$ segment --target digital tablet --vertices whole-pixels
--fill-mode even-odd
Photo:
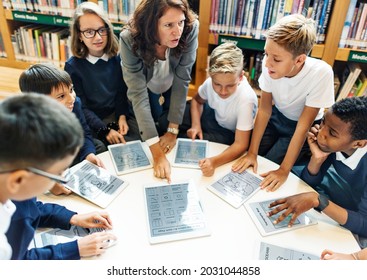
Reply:
[[[246,170],[241,173],[235,172],[230,172],[218,180],[207,187],[211,191],[218,196],[231,205],[235,208],[239,208],[242,204],[255,194],[260,188],[259,185],[263,178],[249,171]]]
[[[259,247],[259,254],[258,259],[261,260],[320,260],[320,257],[315,255],[309,254],[309,253],[278,246],[264,242],[260,242]]]
[[[191,181],[166,184],[155,184],[144,186],[144,196],[148,230],[148,237],[151,244],[173,241],[210,235],[210,230],[208,226],[204,212],[197,193],[196,186]]]
[[[141,142],[139,139],[135,141],[131,141],[124,144],[120,144],[108,145],[108,149],[117,175],[121,175],[150,168],[152,168],[152,162],[150,157],[150,153],[149,149],[146,144]]]
[[[283,213],[281,212],[270,217],[267,216],[267,213],[273,208],[269,208],[270,203],[278,199],[277,199],[248,203],[245,204],[245,207],[262,236],[266,236],[291,230],[299,229],[300,228],[317,224],[317,220],[310,217],[307,213],[303,213],[298,216],[292,227],[288,227],[288,224],[291,218],[291,216],[286,217],[283,221],[277,224],[272,223]]]
[[[73,225],[69,230],[64,230],[57,228],[44,231],[36,233],[33,240],[33,247],[39,248],[51,245],[55,245],[60,243],[64,243],[79,239],[80,238],[96,232],[106,231],[102,228],[85,228]],[[112,246],[116,244],[117,240],[109,240],[107,248]]]
[[[126,188],[128,184],[127,182],[112,174],[105,169],[97,166],[86,160],[85,160],[80,163],[70,168],[67,175],[71,179],[64,185],[69,189],[78,195],[95,204],[103,208],[105,208]]]
[[[176,167],[195,168],[199,168],[199,161],[202,159],[207,157],[208,153],[208,146],[209,142],[206,140],[194,140],[182,138],[178,138],[176,143],[174,161],[171,165]]]

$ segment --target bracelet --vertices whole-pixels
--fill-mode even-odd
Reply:
[[[352,253],[352,258],[353,256],[354,260],[359,260],[358,252],[354,253]]]
[[[105,139],[108,134],[110,130],[110,128],[106,127],[101,127],[97,132],[97,137],[101,140],[105,140]]]

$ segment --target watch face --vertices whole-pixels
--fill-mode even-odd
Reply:
[[[168,128],[167,131],[173,134],[176,134],[176,136],[179,132],[180,131],[176,128]]]

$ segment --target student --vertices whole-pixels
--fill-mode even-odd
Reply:
[[[264,178],[260,186],[268,191],[275,191],[284,183],[297,159],[299,163],[309,153],[309,149],[305,141],[307,132],[314,122],[318,122],[322,118],[323,108],[328,108],[334,103],[333,72],[331,66],[321,60],[313,58],[307,56],[315,43],[316,34],[313,20],[298,14],[293,14],[284,17],[268,30],[265,46],[265,55],[262,66],[262,73],[259,79],[259,85],[262,91],[260,104],[248,153],[234,163],[232,169],[237,172],[241,172],[251,166],[257,172],[257,154],[259,154],[281,165],[278,169],[261,174]]]
[[[176,143],[176,139],[179,132],[178,128],[182,121],[185,109],[189,83],[191,79],[191,70],[196,58],[198,43],[198,24],[197,17],[190,8],[187,0],[142,0],[136,8],[131,20],[120,34],[121,55],[123,76],[128,88],[127,94],[132,104],[138,124],[142,140],[146,141],[153,155],[155,177],[166,178],[170,183],[171,169],[165,154],[172,150]],[[155,123],[158,123],[158,131]]]
[[[200,160],[199,164],[204,176],[212,176],[216,168],[237,158],[246,151],[249,145],[251,133],[253,126],[257,108],[257,97],[254,91],[249,84],[244,76],[243,65],[243,55],[242,50],[232,43],[224,43],[215,48],[211,54],[209,64],[209,77],[199,88],[198,92],[193,98],[189,107],[191,114],[191,127],[187,132],[188,137],[192,139],[198,138],[230,145],[225,151],[218,155]],[[208,106],[204,106],[207,102]]]
[[[275,222],[279,222],[289,215],[293,215],[288,224],[293,224],[298,215],[313,208],[322,212],[355,234],[362,247],[367,247],[364,242],[367,236],[367,129],[367,96],[342,99],[336,103],[326,112],[320,125],[315,125],[310,131],[307,139],[312,153],[310,161],[301,174],[301,179],[314,188],[317,192],[308,192],[277,200],[270,204],[271,207],[278,206],[268,213],[271,216],[283,210],[283,214]]]
[[[26,70],[20,75],[19,82],[20,90],[24,93],[38,93],[47,95],[56,100],[62,104],[76,115],[82,125],[84,133],[84,143],[73,163],[75,164],[85,159],[101,167],[105,167],[100,159],[96,156],[96,151],[95,142],[99,147],[100,145],[98,140],[93,140],[90,129],[85,120],[80,99],[75,96],[71,79],[68,73],[51,64],[35,64]],[[54,188],[52,188],[51,192],[56,195],[61,194],[69,194],[72,192],[60,184],[56,184]]]
[[[337,253],[327,249],[322,252],[321,257],[322,260],[367,260],[367,248],[363,249],[354,253],[348,254],[341,253]]]
[[[126,94],[127,88],[122,78],[121,61],[118,51],[119,45],[118,40],[113,31],[113,27],[107,16],[104,12],[96,3],[90,2],[83,2],[76,8],[70,28],[71,32],[71,50],[74,55],[66,61],[64,69],[70,74],[76,94],[81,99],[86,120],[95,135],[107,145],[111,144],[124,143],[128,141],[140,139],[136,121],[129,113],[129,105]]]
[[[46,226],[57,225],[66,229],[71,227],[67,222],[84,226],[97,227],[87,219],[92,215],[77,215],[58,205],[49,205],[49,209],[56,210],[49,217],[41,216],[35,207],[35,199],[29,199],[44,192],[52,187],[55,181],[65,181],[61,175],[70,165],[82,144],[83,136],[81,125],[75,116],[53,99],[37,94],[11,96],[0,103],[0,132],[2,136],[0,140],[0,215],[1,219],[0,228],[0,259],[22,258],[30,243],[33,238],[35,228],[39,226]],[[116,237],[111,235],[98,233],[92,237],[85,238],[66,245],[60,244],[54,247],[49,247],[41,249],[44,253],[37,255],[41,258],[47,258],[46,252],[57,254],[64,254],[63,259],[73,255],[75,258],[80,255],[93,255],[104,251],[89,249],[99,247],[104,243],[100,241]],[[99,220],[104,227],[109,228],[111,223],[106,219],[107,215],[93,213],[93,217]],[[14,213],[9,229],[7,231],[12,213]],[[14,231],[15,224],[20,225]],[[58,222],[52,218],[59,218]],[[32,224],[26,222],[33,220]],[[6,243],[6,238],[11,246]],[[2,235],[6,232],[6,237]]]

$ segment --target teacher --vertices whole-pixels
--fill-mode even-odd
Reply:
[[[138,124],[142,140],[147,142],[153,156],[154,175],[159,178],[165,178],[170,182],[171,168],[165,154],[171,151],[175,144],[179,132],[178,128],[182,121],[185,108],[189,84],[191,80],[191,70],[196,58],[196,52],[198,45],[198,31],[199,23],[196,15],[190,8],[187,0],[142,0],[135,10],[131,19],[120,34],[120,51],[123,76],[128,88],[127,95],[132,104],[134,113]]]

